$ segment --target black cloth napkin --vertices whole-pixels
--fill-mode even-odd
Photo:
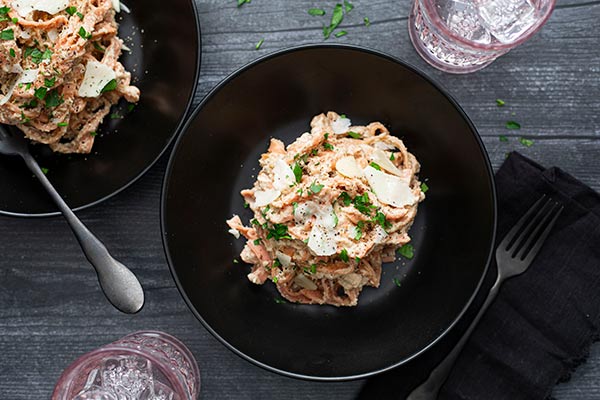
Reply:
[[[600,195],[559,168],[545,168],[517,153],[511,153],[496,175],[496,184],[498,199],[498,223],[497,242],[501,241],[505,235],[543,193],[562,202],[565,208],[540,252],[526,272],[505,282],[495,301],[487,311],[463,350],[439,396],[439,400],[544,400],[548,398],[557,382],[568,380],[572,371],[586,358],[591,344],[600,338]],[[496,263],[491,267],[483,286],[474,303],[456,328],[425,354],[398,368],[367,380],[356,400],[371,400],[404,399],[413,388],[425,379],[431,370],[452,348],[477,312],[496,276]]]
[[[526,273],[505,282],[497,298],[483,318],[460,356],[440,396],[440,400],[542,400],[548,398],[557,382],[568,380],[571,372],[586,358],[591,344],[600,338],[600,195],[559,168],[545,168],[517,153],[511,153],[496,175],[498,199],[498,243],[530,206],[544,193],[562,202],[565,208],[544,246]]]

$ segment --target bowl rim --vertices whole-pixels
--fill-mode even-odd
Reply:
[[[231,351],[243,359],[268,371],[291,378],[323,382],[340,382],[368,378],[386,372],[404,364],[418,357],[430,349],[449,333],[459,322],[473,303],[481,289],[492,260],[496,238],[497,224],[497,197],[493,170],[489,157],[482,140],[475,126],[462,108],[445,88],[412,65],[384,52],[356,45],[338,44],[306,44],[277,50],[247,63],[230,74],[216,85],[202,100],[187,120],[174,145],[164,174],[160,202],[160,223],[163,248],[171,274],[181,295],[187,306],[208,332]],[[377,56],[399,64],[421,77],[444,95],[457,110],[468,125],[482,153],[490,185],[489,189],[492,199],[492,234],[489,246],[487,259],[478,282],[473,292],[461,311],[442,333],[437,335],[435,339],[414,354],[386,367],[371,371],[353,375],[335,376],[323,376],[309,375],[287,371],[264,363],[242,352],[217,333],[204,319],[196,309],[183,289],[181,282],[176,274],[168,243],[168,234],[166,230],[166,198],[172,170],[180,143],[198,114],[211,99],[227,84],[247,70],[263,62],[289,53],[310,50],[327,48],[349,50]]]
[[[95,206],[121,193],[130,187],[144,176],[160,159],[167,151],[187,126],[187,122],[192,113],[191,111],[198,88],[201,67],[202,53],[202,38],[198,7],[194,0],[187,0],[192,5],[196,35],[198,45],[196,49],[197,52],[195,60],[194,84],[187,100],[185,109],[172,134],[157,156],[144,168],[136,175],[121,187],[105,196],[86,204],[72,209],[75,212],[87,209]],[[60,216],[62,212],[58,211],[45,213],[26,213],[12,212],[0,209],[0,216],[27,218],[43,218]]]

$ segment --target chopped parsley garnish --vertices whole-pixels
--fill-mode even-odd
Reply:
[[[345,10],[346,14],[347,13],[351,12],[354,8],[354,5],[348,1],[346,0],[344,2]]]
[[[353,138],[356,139],[360,139],[362,138],[361,135],[355,132],[350,131],[350,132],[347,133],[348,136]]]
[[[256,238],[253,242],[254,245],[260,245],[262,241],[259,237],[257,240]]]
[[[243,207],[245,208],[249,208],[249,203],[245,202],[244,203]]]
[[[50,79],[45,78],[44,81],[44,86],[48,88],[51,88],[55,85],[56,81],[56,77],[54,77]]]
[[[347,262],[349,261],[349,258],[347,249],[343,249],[340,253],[340,255],[339,256],[342,261]]]
[[[324,135],[324,139],[327,140],[329,136],[329,133],[325,133]]]
[[[326,13],[323,9],[317,8],[312,8],[308,10],[308,14],[312,16],[322,16],[326,14]]]
[[[293,171],[295,178],[296,183],[300,183],[301,181],[303,172],[301,166],[297,163],[295,163],[293,169]]]
[[[370,19],[368,17],[364,17],[363,21],[364,21],[365,26],[368,27],[371,25]]]
[[[65,9],[65,11],[71,16],[72,16],[77,12],[77,8],[73,6],[70,6]]]
[[[275,240],[288,239],[292,239],[292,238],[288,233],[288,229],[287,225],[283,224],[273,224],[273,227],[268,229],[268,233],[267,238],[268,239],[274,238]]]
[[[385,230],[386,230],[391,227],[391,223],[386,219],[385,214],[384,214],[380,211],[378,211],[375,216],[374,218],[373,216],[372,222],[379,224]]]
[[[23,104],[22,107],[26,109],[29,109],[34,108],[38,106],[38,103],[36,99],[32,99],[32,100],[28,102]]]
[[[15,56],[16,58],[16,54],[14,49],[12,48],[10,48],[9,52],[10,56],[14,58]]]
[[[127,107],[127,111],[130,112],[131,112],[135,109],[136,105],[135,103],[129,103]]]
[[[347,31],[343,30],[338,32],[334,35],[337,38],[347,35]]]
[[[92,132],[91,131],[90,136],[95,137],[97,134],[97,132]]]
[[[339,221],[339,219],[336,213],[334,212],[336,211],[333,211],[334,223],[334,228],[338,225]]]
[[[5,40],[13,40],[14,38],[14,33],[13,29],[6,29],[0,32],[0,39]]]
[[[36,48],[26,48],[24,52],[24,56],[27,57],[31,57],[32,63],[33,61],[36,65],[37,64],[41,63],[41,61],[46,60],[50,60],[51,57],[53,53],[50,49],[47,49],[43,52]]]
[[[334,146],[331,144],[327,142],[325,142],[324,141],[323,146],[326,150],[330,150],[330,151],[334,150]]]
[[[234,259],[233,262],[234,264],[238,264],[240,262],[236,259]]]
[[[401,287],[401,283],[399,279],[397,278],[393,278],[393,281],[396,286]]]
[[[345,206],[349,206],[351,204],[352,200],[352,199],[348,193],[346,192],[342,192],[338,198],[338,199],[342,201]]]
[[[522,126],[518,123],[514,121],[507,121],[506,124],[506,128],[511,130],[520,129],[521,127]]]
[[[275,303],[280,304],[285,304],[286,302],[286,301],[280,298],[274,298]],[[238,0],[238,4],[240,1],[245,2],[249,2],[249,0]]]
[[[356,226],[355,229],[355,233],[354,240],[359,240],[362,238],[364,223],[364,221],[359,221]]]
[[[343,5],[338,3],[334,8],[331,20],[330,25],[323,28],[323,34],[325,39],[328,39],[333,31],[334,31],[343,20],[344,16]]]
[[[363,195],[355,197],[352,202],[353,202],[355,208],[362,213],[369,216],[371,215],[371,210],[376,208],[370,201],[368,194],[365,192]]]
[[[94,48],[99,51],[101,52],[105,52],[105,48],[102,47],[99,43],[100,42],[94,41],[93,44]]]
[[[414,256],[414,248],[411,243],[407,243],[399,248],[397,251],[400,255],[408,259],[412,259]]]
[[[82,20],[83,20],[84,16],[82,13],[78,12],[74,13]]]
[[[61,122],[56,125],[59,127],[64,127],[68,126],[68,123],[66,122]]]
[[[247,3],[251,3],[251,0],[238,0],[237,3],[237,7],[240,7]]]
[[[45,107],[50,108],[58,106],[64,102],[64,101],[63,97],[59,94],[57,90],[49,90],[45,97]]]
[[[261,38],[257,44],[255,45],[255,49],[258,50],[259,50],[264,42],[264,38]]]
[[[78,33],[80,37],[87,40],[87,39],[91,38],[92,34],[87,32],[84,28],[83,26],[79,29]]]
[[[258,225],[256,226],[260,225],[260,223],[256,218],[254,218],[250,221],[252,225]]]
[[[40,168],[44,175],[47,175],[49,171],[49,169],[44,167],[42,167]]]
[[[360,263],[361,259],[360,257],[355,257],[355,259],[354,259],[356,263]]]
[[[315,148],[316,149],[312,149],[310,153],[311,156],[316,156],[318,154],[318,150]]]
[[[280,263],[279,259],[275,258],[275,259],[272,265],[272,268],[277,268],[281,267],[281,261]]]
[[[317,194],[318,193],[323,189],[324,185],[320,184],[319,185],[316,181],[312,183],[309,189],[309,192],[313,194]]]
[[[429,189],[428,185],[424,182],[422,182],[420,188],[423,193],[426,193]]]
[[[371,162],[369,165],[375,169],[379,171],[381,171],[381,167],[376,163],[375,162]]]
[[[44,99],[47,93],[47,88],[45,87],[41,87],[37,89],[36,89],[34,93],[34,96],[39,99],[42,100]]]
[[[6,6],[2,7],[0,7],[0,15],[7,15],[10,10],[10,8]]]
[[[14,17],[16,18],[12,18],[11,21],[16,24],[17,22],[18,24],[18,18]]]
[[[117,83],[116,79],[112,79],[102,88],[101,93],[103,93],[115,90],[117,87]]]
[[[503,107],[505,105],[505,101],[504,101],[500,99],[496,99],[496,103],[498,107]]]
[[[394,153],[391,153],[390,157],[388,158],[392,161],[396,160],[395,159],[395,157]]]
[[[110,114],[109,118],[112,119],[119,119],[123,118],[123,116],[117,112]]]
[[[503,142],[507,142],[509,141],[507,136],[503,135],[500,135],[499,137],[499,141]]]
[[[293,208],[293,212],[295,215],[296,209],[297,211],[298,204],[297,202],[293,202],[292,204]]]
[[[303,271],[308,274],[315,274],[317,269],[317,265],[316,264],[312,264],[311,263],[310,268],[306,267],[303,268]]]
[[[302,196],[303,192],[303,189],[301,188],[300,187],[297,191],[297,193],[300,195],[298,196]]]
[[[21,110],[21,123],[25,124],[26,123],[30,121],[30,118],[26,117],[24,113]]]
[[[534,143],[534,141],[530,139],[528,139],[521,137],[520,139],[519,137],[519,142],[523,145],[527,147],[531,147]]]
[[[278,282],[278,278],[279,277],[275,276],[273,277],[272,278],[272,282],[276,283]]]

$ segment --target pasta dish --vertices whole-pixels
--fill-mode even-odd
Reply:
[[[140,95],[139,89],[130,83],[131,76],[118,60],[124,44],[117,34],[118,27],[115,18],[115,13],[121,6],[118,0],[20,0],[0,0],[0,123],[18,126],[32,142],[46,144],[54,151],[62,153],[89,153],[93,146],[96,130],[113,105],[123,98],[131,103],[137,103]]]
[[[417,176],[421,166],[399,138],[392,136],[383,124],[375,121],[366,126],[353,126],[346,116],[331,112],[313,117],[310,132],[305,133],[286,147],[280,140],[272,139],[269,148],[260,158],[261,169],[252,188],[243,190],[241,194],[253,215],[247,227],[236,214],[227,221],[231,233],[238,238],[242,235],[247,240],[241,255],[243,261],[253,265],[247,279],[256,284],[262,284],[269,280],[274,282],[282,296],[292,302],[310,304],[329,304],[337,306],[356,306],[363,286],[379,287],[383,262],[395,261],[395,251],[410,241],[408,231],[415,218],[418,205],[425,197]]]

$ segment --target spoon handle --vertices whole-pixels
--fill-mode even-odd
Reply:
[[[112,257],[104,245],[81,221],[73,212],[61,197],[42,171],[37,162],[30,154],[26,153],[21,155],[28,167],[34,174],[56,204],[70,226],[88,260],[96,270],[101,286],[108,300],[119,310],[128,313],[137,313],[144,304],[144,296],[142,287],[135,275],[126,267]]]

